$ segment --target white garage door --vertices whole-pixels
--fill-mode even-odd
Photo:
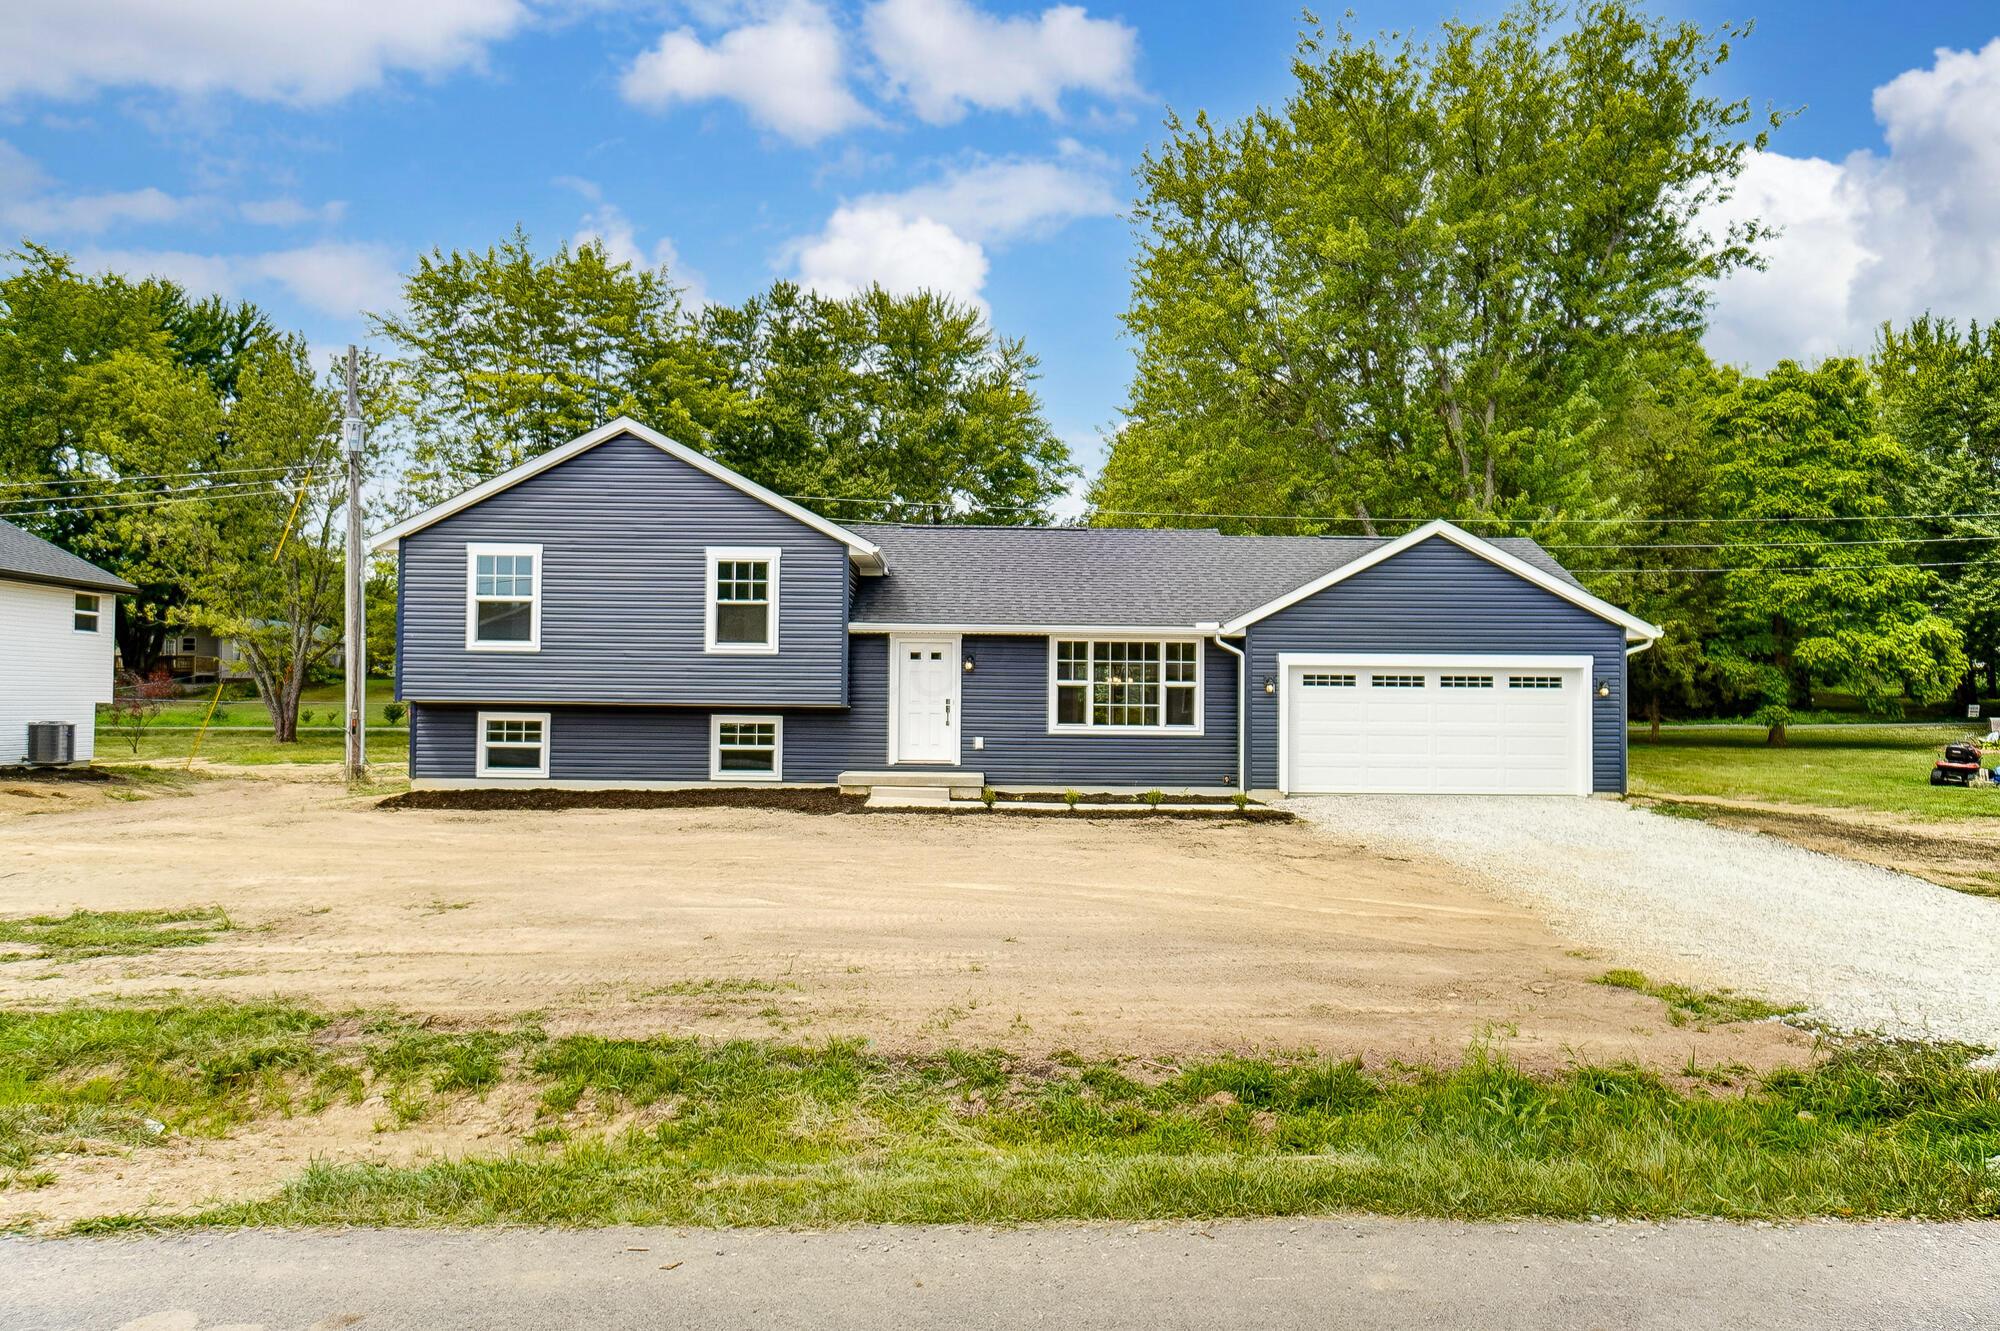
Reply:
[[[1283,724],[1290,793],[1398,792],[1429,793],[1578,794],[1588,792],[1589,668],[1570,657],[1520,665],[1518,658],[1506,662],[1454,661],[1449,664],[1289,664]]]

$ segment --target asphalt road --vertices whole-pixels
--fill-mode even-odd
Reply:
[[[2000,1225],[1486,1225],[1353,1219],[1011,1229],[869,1228],[823,1233],[703,1230],[222,1232],[128,1239],[0,1239],[0,1326],[10,1331],[221,1331],[386,1328],[563,1329],[1013,1327],[1448,1329],[1756,1329],[2000,1328]]]

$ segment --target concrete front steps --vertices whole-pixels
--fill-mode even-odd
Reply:
[[[913,770],[855,771],[841,772],[836,779],[842,794],[867,796],[867,807],[954,812],[983,810],[984,773],[955,770]],[[994,806],[998,812],[1071,812],[1098,815],[1141,815],[1158,812],[1228,815],[1238,812],[1233,805],[1197,804],[1166,798],[1159,806],[1093,801],[1086,796],[1072,806],[1061,800],[1012,800]]]

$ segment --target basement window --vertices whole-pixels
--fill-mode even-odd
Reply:
[[[467,647],[473,651],[539,651],[541,545],[472,545],[467,546]]]
[[[74,614],[73,625],[75,631],[96,633],[100,630],[100,597],[89,594],[75,594],[74,599]]]
[[[782,717],[717,715],[712,718],[711,779],[718,781],[779,781],[782,777]]]
[[[481,712],[478,716],[479,744],[476,773],[480,778],[547,778],[549,774],[549,714],[541,713]]]
[[[756,548],[710,548],[707,552],[707,582],[704,650],[711,653],[775,654],[778,649],[778,614],[780,549],[760,547]]]

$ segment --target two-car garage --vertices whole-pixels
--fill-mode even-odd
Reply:
[[[1421,656],[1287,655],[1278,658],[1283,686],[1279,732],[1281,786],[1289,793],[1587,794],[1590,790],[1591,658],[1584,656]]]

